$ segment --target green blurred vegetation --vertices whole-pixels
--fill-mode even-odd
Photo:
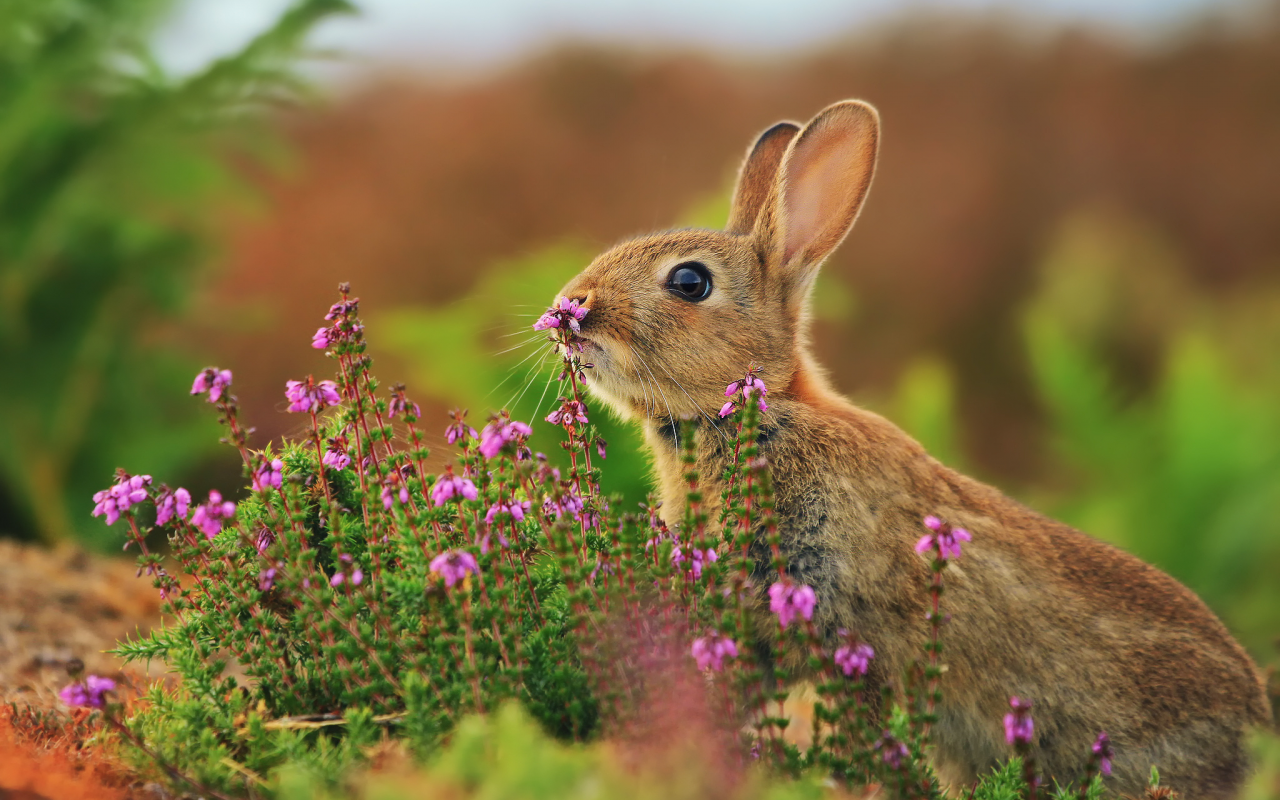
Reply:
[[[1280,455],[1280,363],[1273,356],[1280,346],[1280,283],[1244,286],[1226,295],[1212,296],[1193,285],[1166,238],[1137,220],[1095,209],[1066,220],[1039,267],[1039,286],[1022,310],[1022,330],[1030,372],[1044,416],[1044,466],[1033,480],[1002,488],[1054,517],[1115,544],[1172,574],[1202,597],[1263,664],[1272,660],[1280,617]],[[964,469],[951,374],[945,364],[931,359],[914,362],[904,371],[896,395],[880,406],[944,461]]]
[[[320,18],[350,8],[343,0],[300,0],[246,47],[185,78],[168,75],[152,56],[148,38],[174,4],[166,0],[7,0],[0,8],[0,375],[0,505],[9,531],[55,541],[73,536],[102,545],[117,538],[89,516],[92,493],[108,485],[115,467],[173,476],[216,447],[213,422],[183,399],[200,362],[166,341],[166,326],[186,312],[194,277],[210,252],[215,214],[246,189],[243,174],[232,166],[231,154],[261,159],[271,153],[257,119],[265,101],[295,94],[300,87],[291,70],[306,34]]]

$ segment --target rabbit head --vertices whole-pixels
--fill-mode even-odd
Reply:
[[[561,291],[588,309],[580,334],[585,360],[595,365],[588,373],[589,387],[626,417],[673,419],[715,413],[723,401],[724,387],[753,362],[769,388],[786,390],[810,364],[807,354],[808,298],[821,263],[843,239],[856,218],[873,177],[878,147],[878,114],[870,104],[849,100],[830,105],[803,127],[784,121],[766,130],[750,148],[739,174],[725,231],[686,229],[645,236],[625,242],[600,255]]]

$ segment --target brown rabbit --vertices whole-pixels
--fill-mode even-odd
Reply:
[[[1232,797],[1247,774],[1246,731],[1271,719],[1262,680],[1250,658],[1203,603],[1174,579],[1113,547],[1052,520],[937,462],[912,438],[882,417],[857,408],[835,392],[809,350],[809,295],[819,266],[848,233],[870,186],[878,154],[878,112],[860,101],[843,101],[825,109],[803,127],[784,121],[765,131],[750,149],[740,173],[726,231],[680,230],[633,239],[602,254],[562,291],[590,309],[581,328],[590,388],[625,417],[639,420],[652,453],[667,522],[681,520],[685,494],[674,419],[699,419],[698,466],[704,479],[722,474],[731,453],[714,427],[726,385],[754,361],[770,391],[760,439],[775,481],[777,517],[790,576],[817,590],[816,624],[829,636],[839,628],[855,629],[875,650],[873,679],[889,681],[918,657],[927,633],[924,602],[929,560],[914,550],[928,513],[971,531],[972,541],[947,571],[946,676],[934,734],[936,771],[950,785],[967,785],[1010,755],[1002,723],[1011,695],[1034,700],[1034,756],[1045,775],[1067,782],[1081,774],[1098,731],[1109,732],[1115,751],[1111,790],[1140,795],[1152,764],[1187,799]],[[716,499],[720,488],[712,481],[704,495]]]

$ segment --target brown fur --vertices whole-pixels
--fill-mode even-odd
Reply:
[[[1046,775],[1067,781],[1081,773],[1097,732],[1107,730],[1116,750],[1111,789],[1140,794],[1151,764],[1187,798],[1230,798],[1248,773],[1244,739],[1248,727],[1271,719],[1262,681],[1251,660],[1204,604],[1175,580],[1131,556],[1041,515],[937,462],[892,422],[855,407],[834,392],[808,351],[808,294],[818,267],[852,226],[872,179],[878,139],[878,116],[869,105],[847,100],[826,109],[800,131],[785,123],[768,130],[750,151],[740,175],[728,232],[682,230],[634,239],[601,255],[563,290],[591,309],[583,323],[591,390],[644,427],[669,524],[681,519],[685,493],[672,425],[681,416],[699,419],[698,458],[702,476],[719,476],[731,454],[716,416],[726,385],[754,361],[770,390],[761,446],[774,475],[778,521],[791,576],[818,592],[816,622],[828,636],[841,627],[857,631],[877,651],[873,679],[890,681],[919,656],[927,633],[924,612],[927,559],[913,551],[927,513],[971,531],[973,540],[947,571],[946,675],[936,734],[935,766],[947,782],[966,785],[1009,755],[1001,724],[1011,694],[1035,701],[1035,756]],[[703,262],[713,274],[713,291],[705,301],[689,303],[664,289],[671,267],[689,259]],[[704,494],[720,496],[713,477]]]

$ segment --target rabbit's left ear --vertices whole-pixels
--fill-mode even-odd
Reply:
[[[790,145],[779,170],[775,213],[770,232],[761,231],[770,239],[771,267],[777,270],[790,292],[807,289],[822,262],[844,238],[858,215],[872,180],[878,152],[879,118],[874,107],[861,101],[847,100],[829,106],[808,123]]]
[[[734,193],[730,215],[725,231],[732,234],[746,234],[752,231],[762,210],[768,202],[777,182],[778,171],[789,144],[800,131],[800,125],[783,120],[762,133],[749,150],[740,169]]]

